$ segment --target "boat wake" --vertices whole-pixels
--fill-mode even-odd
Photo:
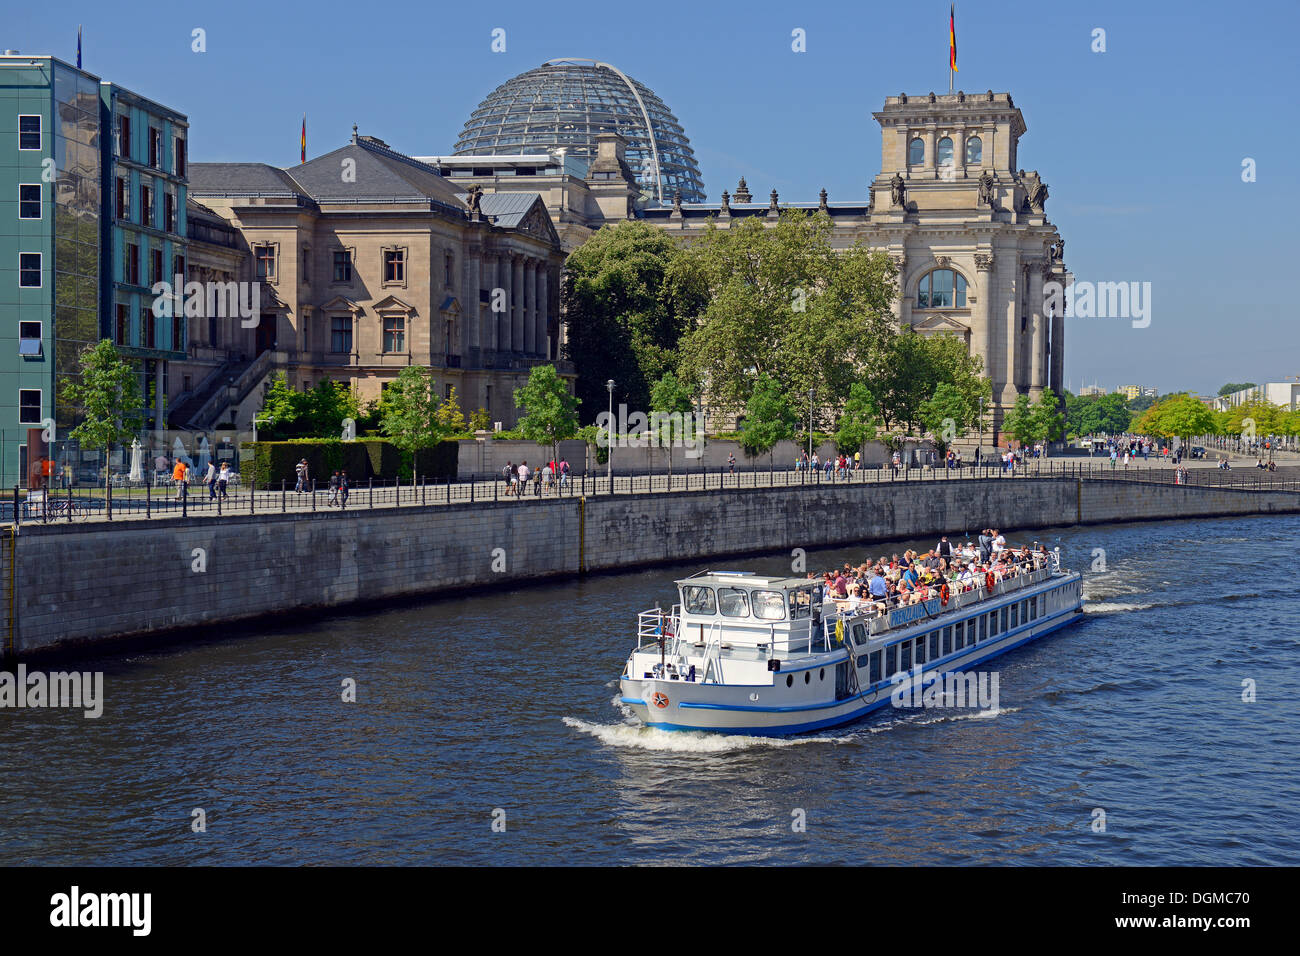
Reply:
[[[716,734],[700,731],[667,731],[647,727],[639,723],[601,724],[565,716],[562,721],[567,726],[591,735],[608,746],[655,751],[689,753],[721,753],[768,747],[777,748],[814,743],[843,743],[844,739],[824,737],[770,737]]]

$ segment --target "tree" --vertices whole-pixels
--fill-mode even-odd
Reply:
[[[711,221],[702,237],[683,250],[673,269],[679,288],[691,289],[701,298],[694,325],[681,341],[680,374],[702,385],[710,405],[734,412],[744,408],[763,374],[778,382],[789,401],[800,405],[812,388],[825,408],[834,408],[847,399],[851,384],[880,359],[880,351],[894,333],[892,303],[896,270],[888,255],[859,246],[839,253],[830,246],[830,217],[786,209],[772,227],[758,217],[745,217],[722,231]]]
[[[673,373],[668,372],[652,386],[650,401],[651,412],[657,415],[655,431],[656,444],[665,452],[669,476],[672,474],[672,452],[674,442],[679,438],[692,441],[703,441],[703,435],[686,434],[686,430],[693,426],[694,401],[691,392]],[[681,433],[673,435],[674,421],[681,422]]]
[[[963,412],[961,418],[955,422],[960,432],[978,426],[981,397],[987,404],[991,394],[991,382],[982,376],[983,366],[981,357],[969,354],[965,341],[953,335],[924,336],[908,328],[892,338],[887,347],[884,361],[867,377],[873,393],[878,398],[881,414],[887,426],[901,425],[908,434],[923,425],[922,404],[933,399],[940,383],[948,383],[963,397],[964,402],[955,406]]]
[[[1167,438],[1179,438],[1185,443],[1193,436],[1213,433],[1217,425],[1215,414],[1198,399],[1185,393],[1178,393],[1167,397],[1147,410],[1134,428],[1138,433]]]
[[[447,434],[461,434],[467,431],[469,426],[460,407],[456,387],[452,386],[448,395],[440,404],[435,416],[439,424]]]
[[[84,349],[80,356],[80,379],[64,378],[62,396],[67,403],[80,412],[83,420],[67,436],[84,447],[105,450],[105,484],[109,483],[108,456],[114,444],[123,444],[139,432],[143,426],[142,398],[137,373],[129,364],[122,360],[112,342],[106,339]]]
[[[747,453],[752,456],[766,452],[770,453],[778,441],[793,439],[799,417],[780,385],[769,375],[761,374],[756,382],[747,405],[740,441]]]
[[[921,405],[919,411],[921,422],[926,431],[933,435],[940,452],[946,454],[948,447],[957,436],[967,431],[978,418],[979,407],[972,408],[968,399],[957,387],[947,382],[941,382],[936,386],[933,396]]]
[[[414,470],[416,454],[421,450],[435,446],[448,434],[447,427],[438,419],[439,405],[432,368],[421,366],[409,366],[401,369],[397,377],[385,388],[381,401],[381,431],[403,454],[404,458]]]
[[[864,382],[856,382],[850,388],[849,397],[840,416],[835,434],[836,449],[843,453],[850,454],[860,452],[866,443],[876,438],[879,421],[879,415],[875,400]]]
[[[550,446],[554,459],[558,442],[575,437],[578,429],[577,410],[582,400],[570,394],[566,383],[558,375],[553,365],[537,365],[531,369],[527,383],[514,391],[515,406],[525,410],[525,417],[518,422],[517,429],[525,439]]]
[[[1003,431],[1023,447],[1036,441],[1041,423],[1032,407],[1027,394],[1019,394],[1013,408],[1005,414],[1003,422]]]
[[[259,423],[265,425],[265,437],[272,440],[303,437],[334,438],[340,434],[344,420],[350,418],[355,421],[362,415],[359,403],[348,384],[329,380],[321,380],[308,392],[295,392],[289,385],[285,372],[275,373],[265,392],[262,409],[257,415]]]
[[[1061,401],[1052,389],[1046,387],[1041,394],[1038,401],[1034,406],[1034,413],[1037,419],[1037,440],[1044,443],[1044,458],[1047,453],[1048,443],[1063,438],[1065,433],[1065,416],[1061,410]]]
[[[1250,382],[1244,383],[1229,383],[1224,385],[1218,390],[1217,395],[1222,397],[1235,392],[1256,387],[1256,383]]]
[[[574,393],[593,416],[604,406],[606,380],[614,379],[634,410],[648,407],[651,384],[676,367],[676,346],[699,307],[698,295],[672,267],[683,251],[673,239],[649,223],[628,221],[600,229],[566,259],[562,291],[567,329],[565,356],[579,369]]]

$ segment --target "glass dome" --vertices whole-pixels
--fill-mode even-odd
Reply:
[[[456,155],[547,153],[563,148],[567,155],[590,162],[596,155],[596,136],[603,132],[618,132],[628,140],[627,163],[640,182],[643,198],[670,203],[679,189],[684,202],[702,202],[707,198],[691,145],[676,117],[652,90],[607,63],[575,59],[554,60],[508,80],[486,97],[472,113],[454,146]]]

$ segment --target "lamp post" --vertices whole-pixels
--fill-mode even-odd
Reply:
[[[613,435],[612,394],[616,383],[612,378],[606,382],[606,387],[609,394],[609,413],[607,435],[607,478],[610,483],[610,492],[612,495],[613,490],[612,481],[612,459]]]
[[[808,393],[809,397],[809,433],[808,442],[809,446],[808,451],[809,463],[811,463],[813,440],[813,412],[814,390],[810,388]]]

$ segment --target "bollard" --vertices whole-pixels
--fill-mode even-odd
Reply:
[[[110,476],[106,491],[106,511],[107,519],[111,521],[112,515],[111,474]]]
[[[284,479],[282,479],[282,513],[286,513],[287,507],[286,488],[286,484]]]

